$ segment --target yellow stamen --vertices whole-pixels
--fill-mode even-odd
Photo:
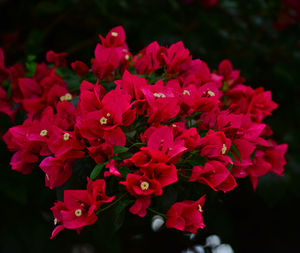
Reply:
[[[66,100],[65,97],[66,96],[61,96],[60,99],[61,102]]]
[[[149,187],[149,183],[145,181],[143,181],[140,185],[141,189],[143,190],[147,190]]]
[[[116,32],[111,32],[111,34],[113,37],[117,37],[118,35],[118,33]]]
[[[190,92],[188,90],[184,90],[183,93],[183,95],[189,95],[190,97]]]
[[[153,95],[158,98],[165,98],[166,96],[162,93],[154,93]]]
[[[201,212],[203,212],[203,210],[200,204],[198,206],[198,210]]]
[[[66,93],[65,96],[64,96],[66,101],[71,101],[72,99],[72,95],[70,93]]]
[[[222,154],[224,155],[226,153],[227,149],[226,145],[224,144],[223,143],[222,150]]]
[[[78,218],[79,217],[82,215],[82,210],[81,209],[77,209],[76,211],[75,209],[75,214]]]
[[[215,96],[215,93],[213,91],[209,90],[207,92],[209,96]]]
[[[40,132],[40,136],[46,136],[47,134],[47,130],[43,129],[45,130],[43,130]]]
[[[100,120],[100,124],[103,125],[107,124],[107,120],[108,121],[106,117],[102,117]]]
[[[54,225],[57,225],[58,223],[58,221],[56,217],[54,220]]]
[[[127,60],[127,62],[130,58],[130,57],[127,53],[125,56],[125,60]]]
[[[65,133],[63,136],[63,138],[65,141],[69,140],[70,136],[70,134],[69,133]]]

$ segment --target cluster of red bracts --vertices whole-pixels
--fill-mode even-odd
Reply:
[[[105,178],[114,177],[135,200],[129,211],[141,217],[145,217],[152,198],[163,194],[164,188],[177,182],[181,176],[188,179],[186,183],[192,182],[206,185],[215,191],[228,192],[237,186],[236,178],[249,176],[255,190],[259,177],[269,172],[283,175],[287,145],[277,143],[271,139],[272,129],[262,121],[278,106],[271,98],[271,93],[261,88],[253,89],[245,84],[238,70],[233,70],[231,63],[227,59],[221,62],[217,70],[211,71],[205,62],[192,57],[181,41],[168,47],[162,47],[155,41],[134,56],[128,50],[125,40],[125,33],[122,27],[116,27],[109,32],[105,38],[100,35],[101,43],[97,45],[91,68],[98,80],[96,84],[83,80],[81,84],[79,94],[68,92],[66,81],[56,72],[56,68],[66,66],[65,53],[47,52],[47,61],[56,66],[50,67],[43,63],[37,65],[33,77],[26,77],[21,65],[16,65],[10,68],[5,67],[3,54],[0,50],[0,82],[10,79],[12,86],[12,94],[10,98],[4,89],[0,88],[0,112],[7,114],[13,119],[14,112],[20,108],[28,114],[23,124],[10,128],[3,138],[10,150],[15,152],[11,161],[12,169],[27,174],[33,170],[37,161],[45,176],[45,185],[52,189],[62,185],[72,176],[73,163],[84,157],[91,157],[97,165],[105,163],[104,179],[88,180],[87,190],[64,190],[64,202],[57,202],[52,209],[56,225],[51,238],[64,228],[80,230],[83,226],[93,224],[97,219],[96,213],[103,203],[113,202],[114,197],[108,197],[105,192]],[[167,213],[166,227],[195,233],[200,228],[204,227],[202,214],[205,197],[201,196],[197,201],[184,200],[173,204]],[[132,146],[141,141],[144,145],[128,158],[120,160],[113,150],[117,146]],[[76,61],[70,64],[80,78],[89,73],[89,68],[84,62]],[[105,88],[104,82],[113,82],[115,86],[110,90]],[[130,171],[124,177],[120,171],[120,167],[125,167]],[[79,95],[79,101],[75,107],[71,102],[73,97]],[[129,127],[141,125],[141,131]],[[195,156],[197,161],[190,162]]]

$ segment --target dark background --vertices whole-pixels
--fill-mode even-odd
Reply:
[[[216,6],[207,9],[200,1],[168,0],[80,0],[22,1],[0,0],[0,45],[5,51],[7,66],[19,62],[24,62],[29,53],[37,56],[38,61],[43,61],[47,50],[52,49],[57,52],[69,52],[69,62],[79,59],[89,63],[100,34],[105,35],[113,26],[122,25],[125,29],[130,50],[134,54],[151,42],[156,40],[163,46],[182,40],[194,57],[205,61],[212,69],[216,69],[221,59],[231,59],[235,69],[241,69],[241,74],[247,79],[246,84],[255,87],[262,86],[272,91],[273,99],[280,106],[267,121],[272,127],[275,133],[274,138],[280,143],[289,143],[286,171],[284,178],[270,174],[261,178],[256,194],[253,192],[248,179],[239,180],[239,187],[232,192],[225,194],[219,193],[206,201],[204,217],[206,226],[192,242],[186,235],[178,231],[164,229],[158,233],[151,232],[150,225],[151,214],[142,220],[127,213],[122,227],[116,231],[109,216],[104,213],[96,224],[85,228],[79,237],[74,231],[63,231],[53,240],[48,240],[53,227],[51,214],[49,210],[56,198],[55,192],[44,187],[44,175],[38,170],[27,176],[22,175],[10,170],[8,163],[11,156],[2,141],[0,145],[1,165],[0,190],[1,203],[0,214],[0,253],[37,252],[179,252],[191,245],[204,243],[205,237],[212,234],[218,234],[224,242],[231,244],[235,252],[249,253],[258,252],[300,252],[300,221],[299,216],[300,186],[300,102],[300,85],[299,78],[300,64],[299,1],[261,0],[220,0]],[[10,120],[1,114],[0,121],[2,134],[11,126]],[[75,251],[82,247],[89,251]],[[289,1],[297,5],[288,5]]]

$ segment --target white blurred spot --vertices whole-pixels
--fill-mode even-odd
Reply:
[[[162,227],[164,223],[164,219],[160,216],[159,215],[155,215],[152,219],[151,227],[154,232],[156,232]]]
[[[182,251],[182,253],[195,253],[195,251],[191,249],[188,248],[188,249]]]
[[[195,253],[205,253],[205,251],[203,247],[204,246],[199,245],[195,245],[197,246],[194,246],[194,249]]]
[[[206,238],[206,246],[212,247],[213,248],[220,245],[221,243],[220,237],[216,235],[212,235]]]
[[[216,248],[212,250],[212,253],[234,253],[234,252],[232,248],[229,244],[222,244],[220,245]]]

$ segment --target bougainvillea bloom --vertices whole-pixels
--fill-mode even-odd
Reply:
[[[277,144],[272,138],[273,133],[269,125],[264,121],[277,107],[270,92],[261,87],[255,89],[244,84],[245,80],[229,60],[223,60],[214,71],[202,60],[193,58],[188,49],[180,42],[166,46],[154,41],[134,55],[129,50],[124,29],[120,26],[111,29],[105,36],[99,35],[100,41],[95,47],[94,58],[90,60],[91,67],[78,60],[71,63],[71,72],[67,68],[66,53],[47,52],[46,59],[49,64],[32,62],[32,69],[28,71],[28,65],[16,64],[9,67],[5,65],[3,52],[0,48],[0,111],[13,119],[17,111],[25,119],[22,124],[13,126],[2,136],[9,150],[13,152],[10,164],[13,169],[26,175],[39,166],[45,175],[45,185],[51,189],[61,186],[64,191],[64,201],[57,201],[52,208],[55,226],[51,238],[64,229],[74,229],[80,232],[83,227],[94,223],[104,210],[111,208],[127,208],[130,213],[143,217],[151,212],[158,213],[167,210],[166,227],[194,233],[205,226],[202,217],[205,195],[195,201],[190,200],[189,192],[197,193],[202,189],[207,195],[214,191],[227,192],[237,188],[236,178],[249,178],[255,191],[260,177],[272,172],[280,176],[284,175],[286,144]],[[218,0],[201,0],[201,4],[206,7],[215,6]]]
[[[187,201],[179,202],[173,204],[167,213],[167,217],[166,226],[168,228],[174,228],[179,230],[194,233],[196,233],[200,227],[202,230],[205,226],[203,222],[203,215],[202,217],[203,210],[203,206],[205,202],[205,196],[202,196],[199,200],[195,201],[185,200]]]
[[[70,229],[77,229],[79,232],[81,228],[87,225],[90,225],[96,222],[97,218],[95,213],[89,211],[91,207],[92,203],[90,200],[89,195],[87,190],[64,190],[64,202],[58,202],[50,209],[53,213],[54,217],[54,223],[56,226],[52,233],[51,240],[58,233],[65,228]]]
[[[236,187],[237,184],[234,178],[231,174],[230,172],[221,162],[217,161],[209,161],[203,166],[205,167],[199,166],[194,166],[192,172],[190,179],[190,181],[197,181],[201,183],[205,184],[209,186],[213,189],[216,190],[229,191]]]

